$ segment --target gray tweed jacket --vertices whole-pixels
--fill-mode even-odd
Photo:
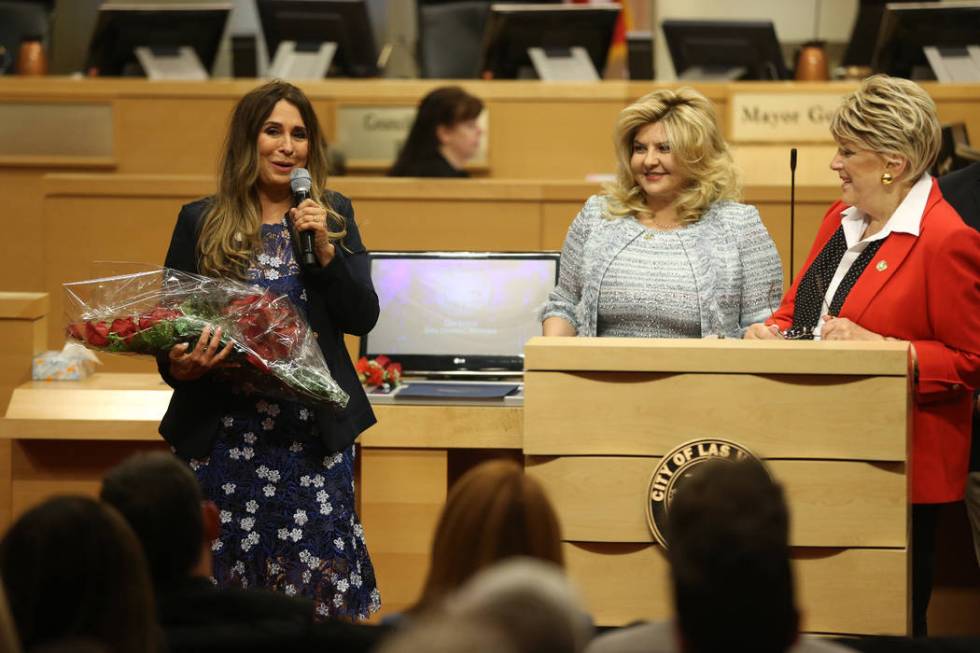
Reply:
[[[695,276],[699,302],[702,334],[739,338],[750,324],[763,321],[778,304],[782,293],[782,267],[776,248],[755,207],[730,201],[722,201],[711,205],[698,222],[679,230],[678,234]],[[542,319],[555,316],[565,319],[575,327],[579,336],[595,336],[597,332],[599,291],[604,276],[610,264],[623,249],[647,230],[632,217],[609,220],[603,218],[607,208],[606,196],[594,195],[587,201],[569,228],[561,255],[559,281],[543,310]]]

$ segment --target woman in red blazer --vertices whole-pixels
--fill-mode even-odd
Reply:
[[[831,130],[839,148],[830,166],[841,178],[842,198],[827,211],[806,262],[775,314],[765,323],[750,326],[746,338],[810,338],[828,340],[897,340],[910,342],[916,365],[910,470],[913,511],[913,630],[918,636],[926,633],[925,615],[931,590],[938,505],[962,499],[969,458],[972,387],[980,386],[980,234],[968,227],[943,198],[937,183],[926,173],[936,159],[941,133],[933,102],[919,86],[907,80],[878,75],[866,79],[855,93],[846,97],[832,119]]]

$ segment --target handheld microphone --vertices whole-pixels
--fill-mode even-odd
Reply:
[[[789,270],[790,280],[791,282],[795,271],[794,261],[795,237],[795,174],[797,163],[797,150],[794,146],[790,151],[791,188],[790,205],[790,240],[789,263]]]
[[[293,206],[295,207],[311,196],[312,181],[309,172],[304,168],[294,168],[290,174],[290,185],[293,197]],[[314,247],[314,234],[308,230],[298,233],[301,262],[302,266],[313,266],[317,264]]]

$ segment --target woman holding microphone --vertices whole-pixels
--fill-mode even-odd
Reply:
[[[295,86],[275,80],[246,94],[233,110],[215,194],[181,208],[166,259],[167,267],[210,276],[240,279],[289,297],[306,317],[333,377],[351,397],[345,410],[339,411],[244,393],[212,374],[229,353],[229,346],[219,350],[220,329],[204,331],[196,346],[179,345],[158,360],[160,374],[175,390],[159,430],[178,456],[190,463],[206,495],[220,510],[221,534],[212,547],[215,578],[220,586],[261,587],[314,599],[318,616],[364,618],[381,607],[373,570],[354,503],[354,439],[376,421],[343,342],[344,333],[363,335],[375,325],[380,308],[371,280],[368,259],[348,198],[327,189],[326,143],[309,99]],[[293,207],[289,175],[298,168],[309,169],[312,197]],[[313,233],[315,264],[301,267],[293,233]]]

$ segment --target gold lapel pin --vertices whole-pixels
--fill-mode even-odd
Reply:
[[[887,261],[883,260],[882,260],[877,263],[876,268],[877,271],[880,272],[887,270],[888,266],[888,265]]]

